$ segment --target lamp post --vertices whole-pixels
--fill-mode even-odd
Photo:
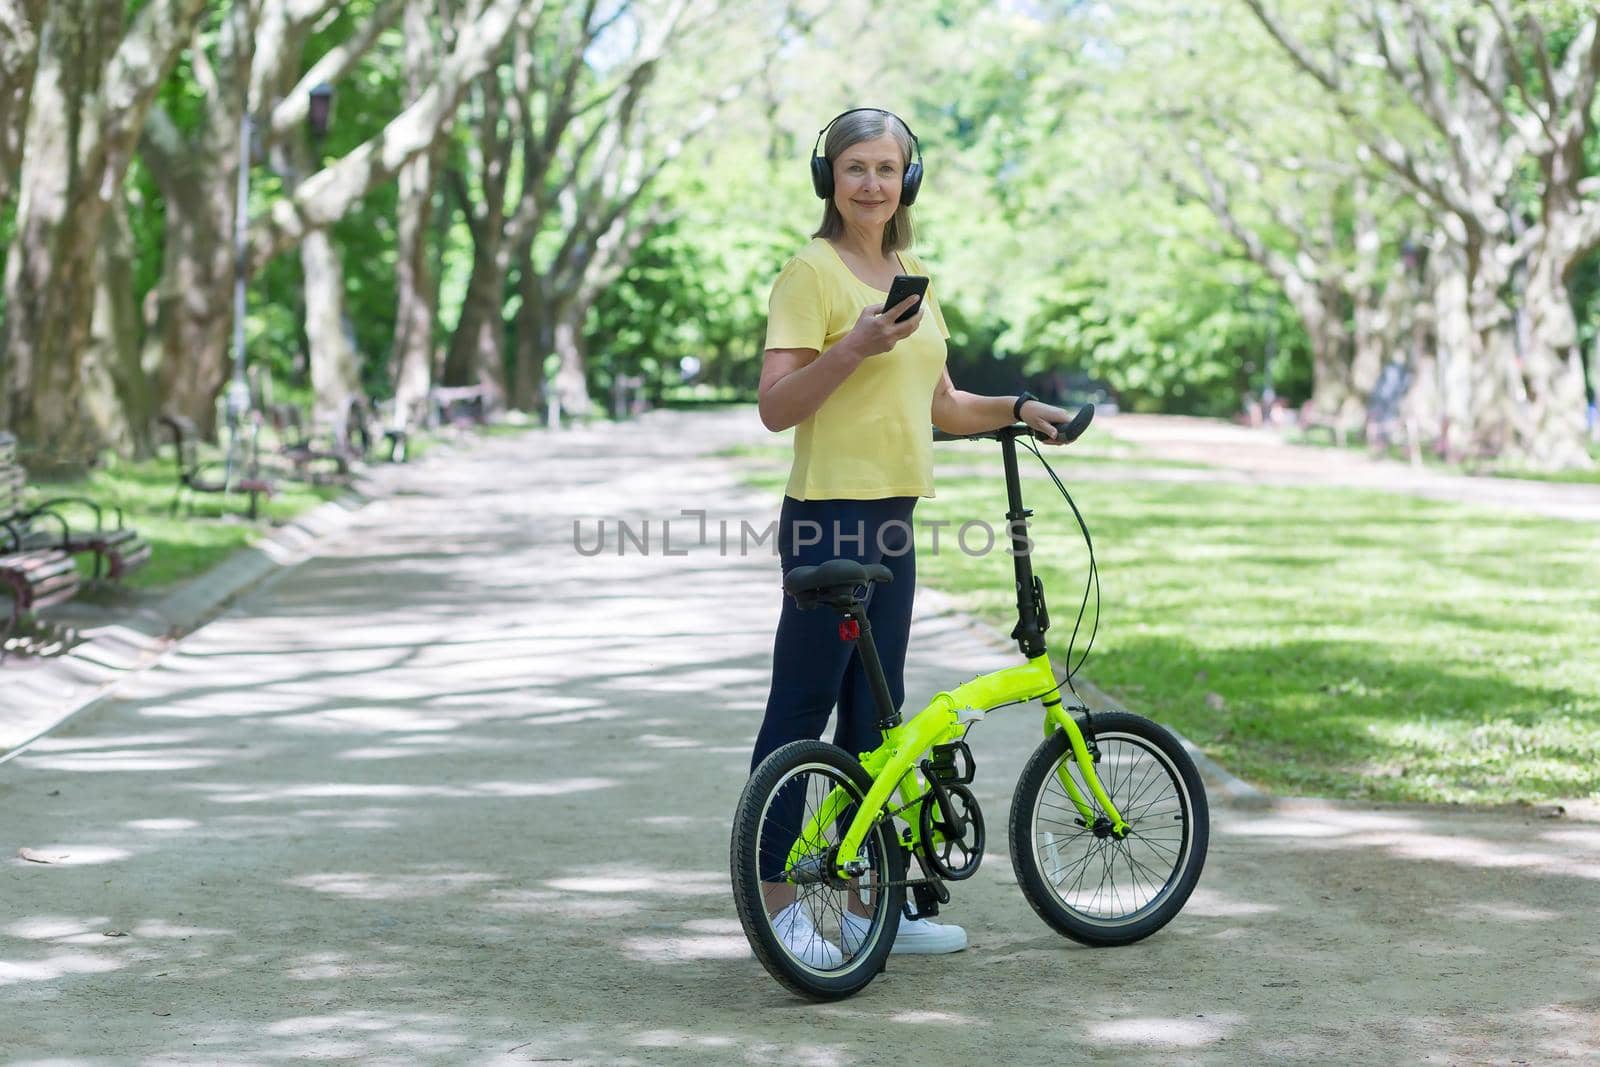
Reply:
[[[320,146],[328,131],[333,93],[333,88],[328,82],[320,82],[309,91],[310,98],[307,117],[308,128],[314,144],[317,148],[320,162]]]
[[[248,258],[247,239],[249,184],[253,122],[247,108],[240,121],[239,136],[239,158],[234,233],[235,257],[233,344],[234,372],[225,395],[225,407],[230,430],[236,434],[239,422],[250,408],[250,394],[246,372],[245,323]],[[333,88],[323,81],[311,89],[307,117],[308,127],[314,142],[319,146],[328,129]]]
[[[234,373],[226,394],[225,403],[229,430],[236,435],[239,422],[251,404],[245,370],[245,332],[244,328],[247,260],[246,238],[249,184],[251,120],[247,108],[240,121],[237,189],[234,228],[235,260],[233,343]]]

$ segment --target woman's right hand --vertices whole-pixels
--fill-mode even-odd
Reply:
[[[921,298],[913,294],[885,312],[883,304],[869,305],[862,310],[854,327],[840,342],[864,358],[888,352],[900,341],[915,332],[920,325],[925,309],[925,303],[919,306],[915,314],[902,323],[894,321]]]

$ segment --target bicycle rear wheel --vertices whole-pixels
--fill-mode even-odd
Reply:
[[[861,990],[882,970],[896,932],[904,897],[902,848],[881,822],[872,829],[860,852],[868,870],[847,884],[830,877],[834,854],[873,781],[857,760],[835,745],[810,740],[787,744],[762,761],[746,785],[736,809],[730,849],[730,865],[737,915],[756,956],[773,977],[796,994],[818,1000],[838,999]],[[800,849],[793,847],[804,832]]]
[[[1064,731],[1056,731],[1033,753],[1020,778],[1010,814],[1010,847],[1019,885],[1034,910],[1057,931],[1086,945],[1103,946],[1131,944],[1161,929],[1181,910],[1201,875],[1209,836],[1209,812],[1203,785],[1192,760],[1170,732],[1150,720],[1120,711],[1093,715],[1092,736],[1101,754],[1095,770],[1112,802],[1129,825],[1127,837],[1118,840],[1086,784]],[[1065,773],[1092,810],[1092,818],[1084,818],[1061,783]]]

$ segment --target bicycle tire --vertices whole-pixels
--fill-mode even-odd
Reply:
[[[871,881],[882,886],[870,894],[873,908],[870,930],[838,968],[820,969],[805,964],[784,946],[774,927],[761,886],[760,857],[767,815],[777,794],[804,772],[849,788],[857,804],[870,788],[873,781],[858,761],[842,749],[822,741],[803,740],[784,745],[761,762],[746,784],[736,808],[730,843],[730,868],[736,911],[756,958],[777,981],[792,992],[815,1001],[836,1000],[859,992],[882,970],[896,934],[904,896],[904,858],[900,845],[881,823],[872,830],[861,851],[871,865]],[[848,819],[848,811],[835,823],[834,845]],[[784,852],[789,851],[776,827],[772,835]]]
[[[1019,886],[1036,913],[1058,932],[1090,947],[1132,944],[1160,930],[1180,912],[1201,876],[1209,838],[1209,808],[1197,768],[1172,733],[1153,721],[1120,711],[1093,715],[1092,735],[1102,754],[1096,770],[1112,801],[1132,829],[1125,841],[1087,824],[1068,801],[1055,772],[1063,763],[1098,816],[1100,807],[1085,788],[1065,732],[1057,730],[1036,749],[1023,770],[1013,800],[1009,824],[1009,845]],[[1101,882],[1087,888],[1081,883],[1100,865]],[[1119,864],[1131,883],[1119,888],[1116,881]],[[1140,881],[1153,882],[1160,875],[1160,884],[1141,891]],[[1170,786],[1170,799],[1161,787]]]

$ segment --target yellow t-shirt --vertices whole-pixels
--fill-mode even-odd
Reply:
[[[933,496],[931,432],[931,402],[946,362],[948,332],[931,281],[926,297],[927,313],[916,332],[885,353],[866,358],[837,388],[814,414],[796,426],[794,463],[785,493],[796,499],[875,499],[899,496]],[[822,353],[851,331],[865,306],[882,303],[888,294],[856,278],[829,243],[817,237],[786,263],[770,294],[766,348],[810,348]],[[899,252],[904,274],[928,274],[916,256]]]

